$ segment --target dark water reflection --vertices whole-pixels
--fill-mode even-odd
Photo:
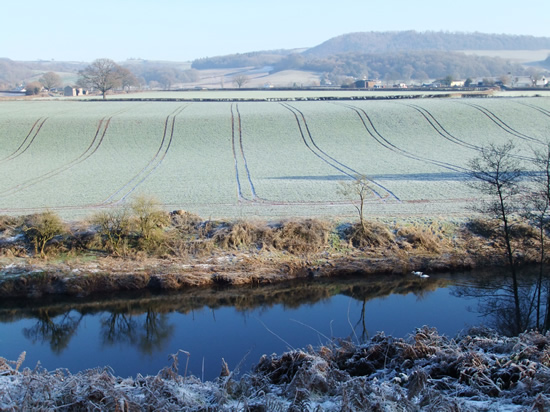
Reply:
[[[288,349],[324,344],[335,338],[348,338],[360,343],[379,331],[401,337],[426,324],[435,327],[443,334],[453,336],[470,326],[483,324],[495,327],[505,333],[511,333],[509,317],[509,277],[504,273],[477,272],[464,274],[439,274],[423,280],[412,275],[306,281],[259,287],[215,289],[195,289],[175,294],[141,294],[104,296],[90,300],[50,300],[0,303],[0,356],[15,360],[23,350],[28,352],[24,366],[33,368],[39,360],[46,369],[67,368],[73,372],[89,368],[109,365],[117,375],[155,374],[169,363],[168,356],[180,349],[189,352],[189,370],[196,376],[211,380],[218,375],[223,357],[232,369],[239,367],[245,373],[263,354],[280,353]],[[522,325],[532,325],[535,320],[532,299],[536,276],[526,272],[520,276],[524,318]]]

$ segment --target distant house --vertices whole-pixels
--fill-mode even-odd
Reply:
[[[513,78],[512,85],[515,87],[521,88],[530,87],[544,87],[548,85],[548,79],[544,76],[534,82],[533,83],[533,79],[529,76],[518,76]]]
[[[65,96],[74,96],[87,95],[88,93],[88,91],[82,88],[77,88],[69,86],[67,86],[63,89],[64,95]]]
[[[451,87],[464,87],[465,81],[463,80],[457,80],[455,81],[451,81],[450,86]]]

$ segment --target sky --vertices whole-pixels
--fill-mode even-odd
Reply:
[[[546,0],[530,0],[524,3],[513,0],[384,0],[380,1],[364,0],[270,0],[87,0],[24,0],[3,2],[0,29],[0,56],[19,61],[46,60],[90,62],[97,58],[109,58],[119,62],[134,58],[154,60],[189,61],[203,57],[263,50],[313,47],[333,37],[351,32],[412,30],[423,31],[475,32],[550,37],[550,3]]]

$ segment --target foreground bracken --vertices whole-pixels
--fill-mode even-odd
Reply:
[[[192,376],[187,376],[185,351],[172,355],[172,364],[153,376],[140,376],[124,379],[113,375],[109,369],[95,369],[72,374],[66,370],[47,371],[39,368],[21,370],[25,354],[12,363],[0,357],[0,410],[113,410],[126,411],[149,410],[231,411],[353,411],[366,410],[435,411],[478,410],[541,411],[550,409],[550,336],[535,332],[527,332],[512,338],[500,336],[492,330],[476,328],[455,339],[439,335],[436,330],[425,327],[403,340],[379,334],[363,345],[346,342],[334,342],[315,349],[295,350],[279,355],[263,356],[253,370],[238,379],[222,361],[220,377],[213,381],[203,382]]]

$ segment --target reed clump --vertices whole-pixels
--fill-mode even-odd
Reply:
[[[371,221],[364,221],[363,224],[359,223],[351,225],[345,230],[344,234],[351,246],[358,248],[370,248],[387,247],[391,245],[395,242],[395,237],[394,235],[387,226],[379,222]]]
[[[414,249],[432,253],[438,253],[442,252],[444,239],[434,232],[431,227],[421,226],[415,224],[403,225],[396,230],[396,237],[397,241],[401,247],[406,250],[410,250]]]

